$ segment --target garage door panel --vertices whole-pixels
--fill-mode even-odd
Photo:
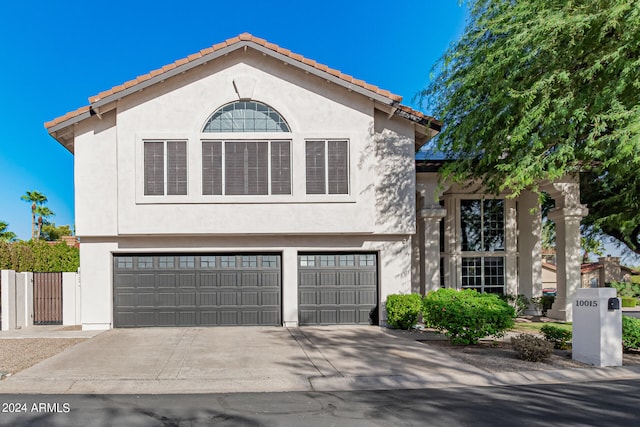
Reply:
[[[114,256],[114,327],[184,326],[245,325],[281,325],[281,256],[276,254],[262,255],[140,255]]]
[[[219,304],[218,301],[218,295],[217,293],[209,292],[201,292],[199,295],[199,306],[203,307],[204,306],[216,306]]]
[[[237,274],[235,272],[231,273],[225,272],[224,273],[220,273],[220,286],[225,287],[236,287],[238,284]]]
[[[338,273],[339,280],[338,285],[341,286],[354,286],[356,283],[356,277],[357,273],[355,272],[342,272],[342,271]]]
[[[345,254],[341,253],[329,254],[307,254],[299,255],[298,266],[299,323],[303,325],[322,324],[370,324],[370,313],[377,305],[377,258],[375,254]]]
[[[309,272],[301,271],[299,274],[299,285],[300,287],[311,286],[315,286],[317,281],[316,274],[315,272]]]
[[[151,288],[155,288],[156,281],[155,276],[155,275],[151,273],[147,273],[145,274],[140,274],[138,277],[138,288],[144,287]]]
[[[206,272],[208,273],[201,273],[200,276],[200,287],[202,288],[215,287],[219,286],[218,275],[219,274],[212,273]]]
[[[190,287],[194,287],[195,289],[196,283],[196,274],[194,273],[190,273],[188,274],[179,274],[178,277],[178,286],[181,288]]]

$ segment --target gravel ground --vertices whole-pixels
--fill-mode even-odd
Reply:
[[[43,360],[53,356],[78,343],[86,340],[86,338],[18,338],[16,339],[0,339],[0,376],[8,374],[14,374],[38,363]]]
[[[516,351],[511,347],[510,337],[520,334],[510,332],[503,338],[499,340],[482,340],[476,345],[452,345],[447,337],[437,331],[426,329],[422,330],[402,331],[411,338],[445,353],[452,357],[490,372],[513,372],[541,370],[577,368],[588,368],[593,366],[572,360],[570,350],[554,350],[552,355],[546,360],[539,362],[532,362],[521,360]],[[640,365],[640,353],[623,353],[623,366]]]

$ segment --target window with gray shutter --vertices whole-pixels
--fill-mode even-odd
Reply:
[[[290,145],[289,141],[273,141],[271,144],[271,194],[291,194],[291,178],[290,155]]]
[[[348,152],[348,141],[344,140],[329,140],[327,141],[306,141],[306,190],[307,194],[348,194],[349,189]]]
[[[187,152],[186,141],[167,141],[167,195],[187,195]]]
[[[343,141],[327,141],[327,164],[328,178],[327,176],[328,190],[328,194],[348,194],[348,154],[347,141],[341,140]]]
[[[204,141],[202,144],[202,181],[203,195],[222,195],[222,142],[218,141]]]
[[[225,194],[230,195],[264,195],[268,194],[268,142],[264,141],[255,141],[250,142],[225,142]]]
[[[325,141],[306,141],[306,194],[326,194],[325,171]]]
[[[144,142],[144,194],[152,196],[164,195],[164,142],[146,141],[148,142]]]

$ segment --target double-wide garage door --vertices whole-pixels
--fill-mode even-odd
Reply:
[[[281,254],[148,254],[130,255],[114,255],[114,327],[190,326],[239,325],[281,325]]]

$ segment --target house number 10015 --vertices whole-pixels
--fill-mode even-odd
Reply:
[[[577,299],[576,304],[578,307],[596,307],[598,306],[598,302],[597,301],[587,300],[578,300]]]

